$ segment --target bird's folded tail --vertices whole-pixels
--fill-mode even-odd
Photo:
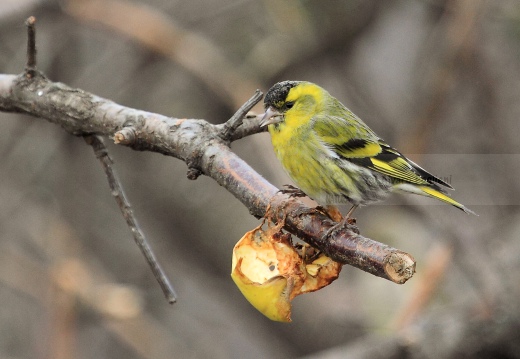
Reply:
[[[422,195],[430,197],[435,198],[444,202],[452,205],[457,208],[458,208],[466,213],[471,214],[478,216],[477,214],[460,203],[456,201],[447,195],[436,189],[430,186],[425,185],[421,186],[414,186],[406,185],[404,186],[398,186],[399,189],[404,191]]]

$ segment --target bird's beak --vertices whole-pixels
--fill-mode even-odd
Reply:
[[[277,110],[272,107],[269,107],[266,111],[260,123],[260,127],[263,127],[272,124],[280,122],[283,120],[283,115]]]

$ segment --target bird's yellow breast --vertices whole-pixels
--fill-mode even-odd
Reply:
[[[326,160],[323,151],[319,150],[320,145],[312,132],[312,118],[322,111],[324,103],[324,90],[312,83],[303,83],[291,89],[284,102],[294,102],[294,106],[285,112],[283,121],[269,126],[273,148],[277,157],[288,174],[304,192],[311,196],[315,196],[330,184],[326,177],[319,174],[324,170],[322,161]]]

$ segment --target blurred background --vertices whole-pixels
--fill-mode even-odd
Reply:
[[[259,224],[235,198],[209,178],[188,181],[184,162],[153,153],[136,152],[106,141],[137,218],[178,293],[178,303],[170,307],[138,250],[109,190],[102,168],[83,139],[70,136],[57,126],[36,118],[0,112],[0,358],[520,358],[520,185],[520,127],[520,3],[516,0],[359,0],[331,1],[221,0],[217,1],[117,0],[1,0],[0,5],[0,73],[17,74],[24,70],[26,47],[25,19],[32,14],[37,18],[38,67],[52,80],[63,82],[127,106],[179,118],[202,118],[214,123],[225,122],[258,87],[264,92],[278,80],[306,80],[319,83],[369,124],[382,138],[458,189],[452,196],[479,214],[472,217],[439,202],[410,195],[394,195],[388,202],[359,209],[356,214],[361,234],[413,254],[417,261],[417,273],[407,284],[397,285],[345,265],[339,279],[326,289],[294,299],[291,325],[271,322],[249,305],[230,279],[232,248],[242,235]],[[290,182],[273,155],[268,134],[262,133],[233,143],[231,148],[277,187]]]

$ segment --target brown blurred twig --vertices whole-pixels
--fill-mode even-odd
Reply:
[[[444,244],[439,244],[430,250],[420,280],[416,283],[412,293],[394,319],[394,327],[398,330],[402,330],[411,324],[419,317],[421,313],[427,306],[433,297],[452,260],[453,249]]]
[[[233,64],[219,49],[204,37],[188,30],[182,28],[172,19],[152,7],[143,4],[117,0],[69,0],[64,2],[65,11],[79,20],[102,25],[120,33],[169,58],[188,70],[208,86],[221,100],[233,109],[239,106],[248,98],[244,97],[256,90],[255,80],[250,77],[250,73],[241,73]]]
[[[111,334],[115,336],[143,358],[170,358],[172,352],[183,352],[182,343],[167,336],[169,332],[165,326],[146,312],[143,307],[140,293],[129,286],[118,284],[100,264],[83,258],[85,250],[73,233],[64,222],[57,221],[50,224],[48,246],[40,248],[46,257],[46,261],[39,261],[32,258],[25,252],[10,246],[1,248],[0,254],[0,284],[16,290],[33,299],[38,303],[48,306],[52,314],[48,335],[52,345],[46,348],[49,352],[48,358],[73,358],[77,349],[73,333],[75,322],[74,316],[80,306],[78,304],[96,314]],[[151,353],[149,347],[159,343],[158,348]],[[44,243],[34,240],[36,246]],[[42,293],[50,293],[48,297],[42,295]],[[148,339],[143,341],[143,336]]]
[[[435,128],[444,120],[442,113],[443,106],[447,100],[450,92],[460,71],[467,67],[468,54],[474,47],[477,39],[475,35],[478,24],[478,18],[482,5],[482,0],[448,0],[445,6],[445,12],[440,23],[445,26],[440,27],[443,47],[436,46],[434,54],[437,58],[436,62],[431,60],[432,55],[428,57],[428,61],[435,63],[434,67],[426,78],[420,80],[428,85],[423,96],[419,117],[414,122],[414,126],[411,132],[406,135],[406,140],[402,140],[399,147],[404,153],[419,154],[424,153]]]

